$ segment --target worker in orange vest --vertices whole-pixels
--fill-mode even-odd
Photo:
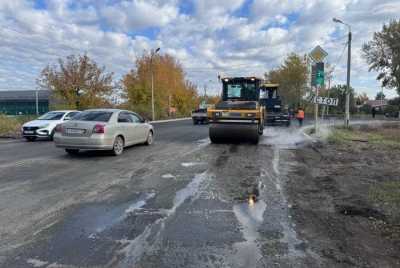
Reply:
[[[303,122],[305,115],[303,108],[299,107],[297,113],[296,117],[299,123],[300,128],[303,124]]]

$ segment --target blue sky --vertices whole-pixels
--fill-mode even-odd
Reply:
[[[380,89],[379,83],[375,80],[376,74],[368,72],[368,67],[362,56],[361,45],[371,39],[374,32],[380,30],[383,24],[391,19],[398,19],[400,12],[400,1],[356,0],[294,0],[290,1],[276,0],[227,0],[221,1],[205,0],[201,1],[189,0],[84,0],[80,1],[66,0],[42,0],[38,1],[18,0],[0,0],[0,90],[19,89],[35,89],[37,76],[46,65],[56,63],[58,58],[73,54],[88,53],[98,64],[106,66],[107,71],[114,72],[116,81],[134,66],[135,58],[157,47],[161,47],[161,53],[168,53],[178,58],[186,71],[187,77],[201,88],[207,86],[209,92],[217,94],[220,86],[217,81],[217,75],[261,75],[272,68],[276,68],[289,53],[293,52],[301,54],[307,53],[317,45],[321,45],[329,54],[327,62],[335,67],[333,84],[344,83],[345,73],[346,53],[340,58],[346,41],[346,28],[332,22],[332,17],[338,17],[352,25],[353,33],[352,85],[358,93],[365,92],[372,98]],[[385,90],[386,95],[395,96],[394,90]]]

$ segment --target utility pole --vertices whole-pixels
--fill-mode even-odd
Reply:
[[[154,96],[154,79],[153,62],[153,58],[154,54],[158,53],[160,50],[160,48],[155,49],[157,50],[151,52],[150,62],[151,72],[151,95],[152,113],[152,121],[156,120],[155,119],[155,113]]]
[[[38,101],[39,97],[39,95],[38,97],[39,93],[37,88],[35,93],[36,107],[36,115],[39,115],[39,99]]]
[[[351,45],[352,35],[350,26],[349,25],[348,42],[348,50],[347,69],[347,83],[346,102],[346,113],[345,126],[349,128],[350,114],[350,80],[351,60]]]
[[[345,118],[344,123],[345,127],[349,127],[350,119],[350,80],[351,60],[351,42],[352,38],[351,27],[349,24],[345,23],[341,20],[336,18],[332,18],[335,23],[340,23],[346,25],[348,28],[348,48],[347,67],[347,81],[346,86],[347,84],[346,91],[346,95],[345,114]]]

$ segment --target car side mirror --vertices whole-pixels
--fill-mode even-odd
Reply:
[[[71,120],[71,117],[70,116],[66,116],[64,119],[64,121]]]

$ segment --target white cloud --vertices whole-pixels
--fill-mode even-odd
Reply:
[[[155,1],[135,0],[133,1],[123,1],[111,6],[103,6],[100,10],[101,15],[106,19],[109,24],[117,30],[128,31],[132,31],[149,27],[159,27],[165,25],[178,16],[178,10],[176,6],[167,1]]]

